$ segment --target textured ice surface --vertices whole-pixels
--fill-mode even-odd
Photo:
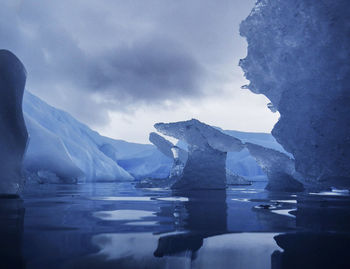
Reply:
[[[256,6],[248,17],[242,23],[240,29],[241,35],[247,38],[248,46],[248,54],[246,58],[240,61],[240,65],[250,83],[247,87],[253,92],[267,96],[271,102],[268,106],[274,110],[278,110],[281,116],[272,133],[280,144],[289,152],[293,154],[295,159],[296,169],[307,179],[322,181],[332,186],[350,186],[350,93],[349,89],[350,81],[350,6],[348,0],[328,1],[298,0],[293,1],[273,0],[262,0],[257,2]]]
[[[171,180],[179,177],[182,176],[183,170],[188,158],[188,153],[184,150],[176,146],[175,146],[169,141],[156,133],[152,132],[153,133],[150,133],[149,139],[158,149],[161,152],[165,155],[173,159],[173,163],[172,168],[171,168],[169,177]]]
[[[265,188],[272,191],[301,191],[305,188],[302,183],[297,180],[301,180],[301,177],[298,172],[295,171],[295,167],[294,160],[285,154],[275,150],[266,148],[255,144],[249,143],[245,144],[248,149],[250,153],[256,160],[268,177],[268,184]]]
[[[168,176],[171,160],[165,157],[153,146],[126,142],[120,140],[116,140],[101,136],[97,133],[75,119],[67,113],[50,106],[35,96],[26,91],[24,97],[23,107],[26,123],[28,127],[30,135],[30,141],[25,158],[24,165],[25,169],[31,173],[30,177],[36,179],[40,182],[72,182],[79,178],[82,182],[91,181],[102,181],[125,180],[133,179],[133,176],[148,176],[149,174],[162,177],[164,175]]]
[[[226,179],[227,185],[251,185],[251,181],[239,175],[233,173],[227,169],[226,170]]]
[[[174,145],[169,141],[156,133],[152,132],[151,134],[150,132],[149,138],[150,142],[152,142],[158,149],[161,152],[165,155],[170,158],[174,158],[174,153],[173,155],[172,149]]]
[[[172,123],[159,123],[155,124],[155,129],[165,135],[171,136],[187,143],[188,147],[188,159],[184,168],[181,176],[172,186],[173,189],[222,189],[226,188],[226,157],[228,151],[239,151],[244,148],[241,141],[197,120],[193,119],[192,120]]]
[[[72,183],[77,182],[78,179],[84,175],[81,169],[74,163],[61,138],[55,134],[39,125],[36,121],[26,116],[25,117],[26,124],[30,135],[29,145],[26,152],[23,164],[27,171],[27,175],[41,183],[49,182],[52,183],[61,183],[59,182]]]
[[[257,163],[254,157],[253,158],[246,148],[238,152],[227,152],[226,166],[227,170],[231,173],[242,176],[248,178],[252,180],[265,180],[266,176],[265,174]],[[248,142],[263,146],[269,148],[288,154],[282,147],[275,139],[271,134],[267,133],[256,133],[244,132],[229,130],[223,130],[217,127],[216,128],[224,133],[239,139],[243,142]],[[188,147],[186,143],[180,140],[177,144],[180,147],[187,150]],[[292,156],[291,154],[288,155]]]
[[[23,117],[22,108],[22,101],[26,78],[26,72],[24,66],[16,56],[7,50],[0,50],[0,128],[1,132],[0,137],[0,154],[1,158],[0,165],[1,174],[0,185],[0,194],[17,195],[22,189],[24,181],[21,171],[21,165],[26,146],[28,136]]]
[[[242,141],[224,133],[209,125],[203,123],[195,119],[191,120],[172,123],[159,123],[155,124],[155,128],[161,133],[165,135],[171,136],[177,139],[182,140],[189,145],[189,151],[191,151],[191,147],[204,148],[208,146],[216,150],[224,152],[233,151],[239,151],[243,149]]]

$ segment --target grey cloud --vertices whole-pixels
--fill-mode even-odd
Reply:
[[[185,48],[175,42],[158,38],[149,38],[149,40],[144,40],[136,42],[129,46],[123,46],[107,52],[91,62],[92,70],[89,71],[90,84],[93,91],[99,91],[103,93],[108,92],[109,94],[119,98],[124,97],[130,100],[135,101],[139,100],[150,102],[173,98],[182,98],[201,95],[200,79],[204,76],[204,69],[193,56],[188,53]]]
[[[33,92],[52,104],[70,112],[79,119],[90,124],[107,124],[109,111],[132,111],[133,107],[144,105],[162,105],[166,100],[196,98],[218,94],[216,90],[209,90],[220,88],[220,81],[230,76],[232,67],[236,65],[243,49],[235,44],[234,31],[238,32],[238,23],[242,18],[240,14],[248,11],[255,0],[223,0],[219,1],[199,0],[160,1],[154,0],[147,1],[97,0],[62,0],[58,1],[36,0],[15,1],[11,0],[3,0],[0,12],[0,47],[13,51],[24,63],[28,72],[27,86]]]

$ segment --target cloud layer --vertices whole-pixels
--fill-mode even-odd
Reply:
[[[214,121],[216,111],[208,111],[209,108],[226,112],[242,106],[247,99],[238,87],[246,83],[238,66],[238,60],[246,55],[246,43],[238,34],[239,22],[247,16],[255,0],[180,0],[176,1],[168,0],[73,0],[3,0],[0,12],[0,47],[13,51],[24,63],[28,72],[27,89],[53,105],[68,111],[80,120],[103,132],[113,136],[108,130],[116,130],[115,125],[132,126],[143,125],[137,120],[141,118],[150,125],[161,118],[171,118],[171,113],[181,115],[181,121],[195,116],[204,121]],[[255,102],[252,98],[252,103],[245,105],[244,110],[253,112],[256,106],[264,105],[265,100]],[[247,122],[234,125],[226,124],[227,128],[231,126],[249,126],[252,117],[241,118]],[[140,130],[135,127],[135,133],[144,132],[147,138],[147,130]],[[216,122],[228,117],[218,114]],[[130,123],[124,125],[119,122],[124,118]],[[259,118],[255,124],[261,126],[262,122]],[[241,115],[249,115],[245,112]]]

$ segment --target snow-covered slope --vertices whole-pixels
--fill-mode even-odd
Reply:
[[[92,181],[100,181],[131,180],[135,177],[141,177],[152,173],[157,174],[167,160],[151,145],[136,144],[104,137],[100,135],[75,119],[67,113],[63,111],[50,106],[26,90],[24,97],[23,104],[23,108],[26,124],[28,128],[30,137],[28,149],[24,161],[24,168],[38,179],[45,181],[73,182],[79,179],[81,182]]]

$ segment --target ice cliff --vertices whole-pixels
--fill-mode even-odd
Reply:
[[[243,145],[240,140],[225,134],[218,130],[197,120],[193,119],[192,120],[172,123],[158,123],[154,125],[157,131],[165,135],[170,136],[183,141],[188,144],[188,159],[183,170],[181,177],[172,185],[172,189],[226,189],[226,157],[228,151],[239,151],[243,149]]]
[[[22,160],[25,150],[27,142],[27,132],[23,117],[22,108],[22,101],[26,78],[26,72],[24,67],[20,60],[13,54],[6,50],[0,50],[0,127],[1,131],[0,138],[0,154],[1,158],[0,167],[1,174],[0,185],[0,195],[18,195],[23,188],[24,180],[21,171]]]
[[[274,111],[278,110],[281,116],[272,133],[279,143],[295,157],[295,169],[302,174],[305,179],[323,183],[329,186],[346,187],[350,186],[350,72],[350,6],[348,0],[328,1],[300,0],[291,1],[275,0],[260,0],[247,18],[241,23],[240,30],[241,35],[247,38],[248,46],[248,54],[240,63],[250,84],[245,87],[258,94],[263,94],[272,101],[268,106]]]

